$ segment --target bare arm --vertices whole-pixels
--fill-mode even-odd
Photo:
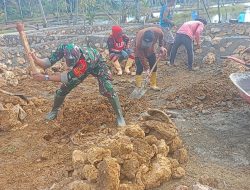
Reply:
[[[33,59],[35,64],[44,69],[46,69],[50,67],[51,65],[51,64],[48,58],[44,58],[42,59],[37,57],[34,52],[30,53],[30,55],[31,55]]]

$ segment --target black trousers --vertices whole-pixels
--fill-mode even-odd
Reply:
[[[178,34],[177,32],[173,46],[171,50],[170,57],[170,64],[174,64],[174,60],[175,60],[178,48],[183,44],[187,52],[188,56],[188,69],[191,70],[192,70],[193,61],[194,57],[193,44],[193,40],[188,36],[184,34]]]
[[[143,71],[143,66],[139,58],[137,57],[135,57],[136,71],[136,75],[141,75]],[[147,58],[150,68],[150,71],[156,62],[156,56],[154,52],[153,54],[152,54],[148,57]],[[154,72],[158,71],[157,70],[157,66],[156,66],[153,71]]]

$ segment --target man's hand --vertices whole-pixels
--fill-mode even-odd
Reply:
[[[32,76],[35,80],[40,81],[45,81],[45,75],[40,73],[32,73]]]
[[[35,55],[35,52],[30,52],[29,55],[30,56],[32,57],[35,63],[38,62],[36,61],[38,57]]]
[[[167,51],[164,47],[160,47],[160,55],[163,59],[165,55],[166,55]]]

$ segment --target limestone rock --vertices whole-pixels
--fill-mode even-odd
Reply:
[[[220,47],[220,52],[225,52],[227,50],[223,47]]]
[[[16,113],[17,118],[22,121],[23,120],[27,117],[27,113],[24,111],[20,105],[15,105],[13,108],[13,112]]]
[[[158,139],[163,139],[165,140],[167,144],[171,142],[177,135],[177,130],[174,124],[169,123],[169,124],[163,122],[150,120],[143,123],[142,126],[144,130],[145,131],[149,131],[147,135],[153,135]]]
[[[1,51],[0,52],[0,61],[4,60],[6,58],[5,54]]]
[[[88,164],[83,167],[83,172],[82,172],[84,176],[88,181],[89,182],[95,183],[97,179],[98,175],[98,171],[96,167],[94,165],[90,165]]]
[[[7,86],[7,81],[4,79],[0,77],[0,87]]]
[[[211,187],[207,186],[206,186],[198,183],[194,185],[193,184],[192,190],[216,190]]]
[[[74,181],[69,184],[68,185],[68,190],[95,190],[95,185],[91,184],[88,183],[80,180],[76,180],[78,181]]]
[[[5,71],[4,76],[5,80],[6,78],[7,84],[8,84],[12,86],[17,86],[18,85],[18,81],[16,77],[15,76],[14,72],[10,71]]]
[[[137,157],[135,156],[133,156],[133,157],[129,159],[124,161],[121,167],[121,174],[125,176],[127,179],[132,180],[134,179],[139,168],[140,164]]]
[[[179,163],[177,159],[169,158],[169,159],[171,163],[171,168],[173,172],[179,165]]]
[[[4,111],[5,109],[2,103],[0,101],[0,111]]]
[[[183,185],[179,185],[179,186],[174,189],[176,190],[188,190],[188,187]]]
[[[177,159],[180,164],[186,163],[188,160],[188,154],[186,149],[184,148],[180,148],[182,149],[178,149],[178,150],[174,152],[173,157],[173,158]]]
[[[144,190],[144,186],[136,184],[130,184],[122,183],[124,184],[120,184],[119,189],[120,190]]]
[[[205,64],[215,64],[216,60],[216,58],[215,54],[210,52],[211,53],[209,53],[202,59],[202,63]]]
[[[152,145],[153,144],[157,144],[158,140],[157,139],[154,135],[149,135],[145,137],[145,141],[146,140],[148,144]]]
[[[169,160],[165,157],[161,155],[157,155],[156,159],[152,162],[152,165],[150,169],[146,174],[142,175],[142,181],[145,186],[146,189],[149,189],[154,188],[160,185],[162,182],[167,181],[170,179],[171,175],[171,164]]]
[[[211,32],[212,34],[220,32],[222,30],[219,28],[211,28]]]
[[[72,159],[73,163],[82,162],[80,163],[85,163],[87,161],[87,157],[86,153],[83,152],[79,150],[74,150],[72,154]]]
[[[105,158],[107,157],[111,157],[111,151],[108,149],[106,149],[98,147],[94,147],[90,148],[87,152],[87,156],[88,160],[91,164],[94,164],[101,161]]]
[[[108,139],[102,142],[102,147],[110,150],[111,152],[111,156],[114,157],[115,157],[126,154],[130,154],[133,150],[133,145],[129,138],[130,137],[124,136],[122,137],[120,136],[116,138],[118,139]]]
[[[33,103],[34,103],[35,106],[39,107],[45,104],[46,102],[46,100],[42,98],[34,97],[33,97],[29,100]]]
[[[129,136],[130,137],[139,138],[143,138],[145,137],[145,133],[144,132],[138,125],[134,125],[134,126],[129,127],[125,129],[125,135]]]
[[[221,37],[216,37],[212,39],[212,45],[216,45],[220,44],[220,43],[222,39]]]
[[[245,32],[245,28],[243,27],[239,27],[235,28],[235,33],[241,35],[243,35]]]
[[[153,120],[160,121],[173,124],[173,123],[169,116],[164,112],[160,110],[154,109],[149,109],[147,112],[149,116],[144,118],[146,119],[144,120]]]
[[[8,130],[9,130],[14,127],[19,126],[20,126],[23,124],[19,121],[17,113],[16,113],[11,109],[7,109],[9,108],[5,106],[4,110],[0,111],[0,115],[1,121],[2,129],[7,131]]]
[[[233,43],[232,42],[228,42],[225,46],[226,48],[232,45]]]
[[[182,141],[179,136],[176,136],[173,140],[169,145],[169,149],[171,150],[168,150],[172,153],[176,151],[178,149],[182,148],[183,146]]]
[[[185,171],[182,167],[178,167],[174,169],[172,173],[172,177],[175,179],[179,179],[183,177],[184,175],[185,177]]]
[[[100,162],[98,166],[98,170],[97,187],[98,190],[118,190],[120,185],[120,179],[119,181],[120,173],[120,166],[114,158],[104,158],[104,160]]]
[[[211,187],[218,188],[219,186],[219,182],[216,178],[208,176],[209,175],[203,175],[199,178],[199,182],[203,185],[206,185]]]
[[[147,162],[149,162],[151,158],[155,155],[155,152],[152,146],[151,147],[148,143],[143,140],[139,139],[136,139],[132,140],[132,141],[134,149],[135,152],[139,154],[138,155],[145,158]]]
[[[23,64],[27,61],[22,57],[17,57],[17,63],[19,64]]]
[[[246,46],[243,46],[241,45],[236,48],[238,49],[235,49],[233,53],[236,54],[238,54],[242,52],[246,49]]]
[[[158,142],[156,145],[157,147],[157,154],[160,154],[164,156],[167,156],[169,152],[169,146],[167,146],[165,141],[162,139],[159,141]]]

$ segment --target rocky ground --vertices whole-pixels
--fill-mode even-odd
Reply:
[[[158,77],[160,92],[148,90],[141,100],[132,100],[127,98],[134,88],[134,77],[125,75],[121,77],[114,76],[114,85],[120,97],[126,121],[131,126],[124,129],[117,129],[112,109],[105,97],[99,96],[97,81],[91,76],[69,94],[57,120],[52,122],[44,122],[44,116],[51,108],[54,93],[60,84],[49,82],[39,82],[32,80],[24,69],[13,69],[7,68],[2,65],[0,69],[1,76],[0,117],[0,189],[8,190],[17,189],[59,189],[79,186],[83,185],[81,181],[75,181],[83,178],[89,180],[86,189],[101,186],[114,190],[121,183],[120,189],[175,189],[180,185],[185,185],[191,189],[194,184],[198,183],[218,189],[233,190],[248,190],[250,186],[250,155],[249,151],[250,143],[249,105],[240,98],[237,90],[229,79],[229,75],[234,72],[244,71],[246,69],[231,62],[220,63],[211,56],[205,59],[203,64],[196,63],[197,71],[189,72],[186,68],[184,63],[185,56],[178,56],[177,67],[167,67],[163,61],[159,64]],[[170,115],[174,123],[153,118],[143,120],[142,114],[150,109],[156,109],[161,110]],[[134,157],[120,158],[122,150],[128,151],[128,155],[138,155]],[[169,134],[170,129],[165,133],[156,127],[161,125],[165,129],[170,126],[174,133]],[[188,150],[188,158],[180,156],[183,149]],[[174,146],[174,139],[178,136],[179,140],[179,146]],[[108,179],[114,179],[112,184],[106,183]],[[49,72],[61,70],[59,66]],[[121,147],[112,149],[114,144]],[[157,140],[152,140],[151,136],[156,136]],[[160,144],[162,138],[166,144]],[[19,95],[14,96],[7,91]],[[144,169],[138,169],[144,164]],[[145,175],[138,176],[143,171]],[[108,178],[104,171],[108,171]],[[123,144],[126,149],[121,149]],[[174,164],[176,159],[179,164]],[[119,149],[120,153],[114,153]],[[136,148],[130,150],[131,146]]]

